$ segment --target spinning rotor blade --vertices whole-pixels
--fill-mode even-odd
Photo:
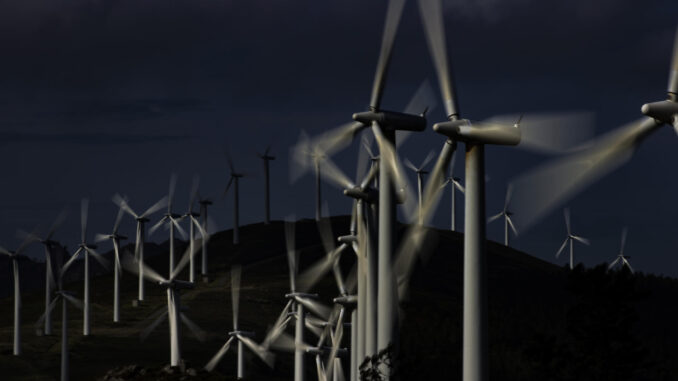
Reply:
[[[212,358],[206,365],[204,368],[207,372],[209,372],[213,371],[216,366],[227,352],[230,347],[231,344],[235,338],[234,337],[230,337],[226,342]]]
[[[234,180],[234,178],[235,177],[231,176],[224,191],[223,196],[224,198],[227,195],[228,191],[230,188]]]
[[[113,234],[117,234],[124,212],[123,208],[119,208],[116,217],[113,228],[112,233]]]
[[[571,229],[570,212],[569,208],[565,208],[564,210],[564,214],[566,225],[568,235],[571,235]]]
[[[488,218],[487,222],[488,224],[496,220],[504,215],[504,212],[501,212]]]
[[[174,196],[176,188],[177,177],[175,173],[172,173],[170,177],[168,196],[167,208],[167,212],[170,213],[171,211],[172,206],[174,198]]]
[[[35,325],[36,328],[42,326],[45,320],[47,312],[51,312],[55,308],[56,304],[61,296],[61,294],[58,294],[57,296],[53,298],[51,302],[48,306],[47,311],[44,312],[39,318],[36,322]]]
[[[407,158],[406,157],[403,161],[406,167],[407,167],[413,171],[416,172],[418,171],[417,167]]]
[[[518,226],[524,231],[546,214],[563,202],[569,199],[602,177],[612,172],[630,159],[638,145],[646,136],[657,129],[660,124],[649,118],[644,118],[605,135],[586,148],[572,155],[556,160],[522,175],[512,182],[514,189],[513,205],[522,212],[515,218]]]
[[[188,238],[188,234],[186,232],[179,224],[175,218],[171,217],[169,217],[169,223],[172,224],[181,237],[181,238],[185,240]],[[191,221],[188,222],[191,223]]]
[[[329,355],[327,364],[326,369],[326,375],[327,379],[331,379],[331,373],[334,367],[333,365],[343,336],[343,323],[345,312],[344,308],[342,308],[339,313],[339,316],[337,320],[336,327],[334,335],[332,347]]]
[[[295,249],[295,223],[291,221],[285,221],[284,227],[285,229],[286,246],[287,252],[289,274],[290,288],[290,292],[296,292],[296,275],[298,270],[297,257],[297,253]]]
[[[61,279],[67,270],[77,258],[80,253],[81,253],[82,249],[81,246],[68,260],[61,269],[59,278]]]
[[[270,347],[271,343],[275,342],[280,334],[284,331],[286,327],[289,322],[288,314],[293,302],[291,298],[286,305],[273,326],[269,331],[266,336],[262,344],[263,347],[266,348]]]
[[[109,239],[112,236],[105,234],[97,233],[95,236],[95,237],[94,241],[98,243]]]
[[[198,196],[198,192],[200,180],[200,177],[196,174],[193,178],[188,207],[188,212],[192,211],[192,209]]]
[[[165,224],[168,218],[169,217],[165,216],[156,223],[148,230],[148,234],[151,235],[152,235],[164,224]]]
[[[587,239],[582,237],[576,236],[572,236],[572,238],[586,245],[590,245],[590,241]]]
[[[70,295],[66,293],[61,293],[62,297],[64,298],[74,306],[77,308],[82,310],[83,308],[83,302]]]
[[[382,41],[380,54],[377,65],[370,102],[370,107],[374,109],[379,109],[386,75],[391,57],[392,49],[400,20],[404,6],[405,0],[390,0],[388,6]]]
[[[84,197],[81,201],[81,242],[86,242],[87,225],[88,213],[89,199],[85,198]]]
[[[677,26],[674,41],[672,60],[671,64],[669,77],[668,92],[671,93],[678,94],[678,28]],[[675,123],[673,127],[676,127]]]
[[[91,255],[107,270],[109,270],[110,266],[110,262],[106,259],[99,253],[93,249],[86,246],[85,245],[85,250]]]
[[[307,308],[318,316],[327,319],[330,314],[330,308],[324,305],[319,302],[310,300],[310,299],[302,297],[296,297],[295,300]]]
[[[140,337],[141,341],[144,341],[157,327],[159,325],[167,318],[168,314],[168,312],[166,308],[151,324],[140,333]]]
[[[511,217],[507,215],[506,217],[507,219],[508,224],[511,229],[516,236],[518,236],[518,232],[512,221]]]
[[[560,247],[555,256],[556,256],[557,259],[559,256],[565,248],[567,244],[569,241],[570,237],[568,236]]]
[[[129,205],[127,199],[123,197],[116,193],[112,198],[112,201],[123,210],[132,216],[132,217],[137,218],[139,217],[132,209]]]
[[[334,243],[335,239],[332,229],[331,222],[330,218],[321,218],[317,223],[319,233],[326,255],[328,255],[334,251],[336,247]],[[328,212],[324,215],[330,215]],[[325,208],[327,205],[325,202]]]
[[[204,342],[206,337],[206,333],[195,323],[188,318],[184,313],[180,313],[180,317],[182,321],[189,329],[191,331],[198,341],[203,342]]]
[[[265,363],[271,368],[274,366],[275,356],[270,352],[264,348],[257,344],[251,339],[247,337],[241,335],[237,335],[238,339],[242,342],[253,352]]]
[[[428,155],[425,158],[421,164],[418,169],[420,170],[426,167],[433,158],[434,157],[434,153],[433,151],[429,151]]]
[[[168,200],[167,197],[163,197],[157,202],[144,212],[141,216],[143,218],[148,216],[158,211],[168,204]]]
[[[627,236],[628,228],[626,227],[625,226],[622,232],[620,250],[620,254],[623,255]]]
[[[144,263],[142,263],[143,269],[143,275],[147,280],[155,282],[162,282],[167,280],[161,276],[154,270]],[[128,271],[133,273],[139,276],[139,263],[132,258],[128,255],[123,257],[122,266]]]

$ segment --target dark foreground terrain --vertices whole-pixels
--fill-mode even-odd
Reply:
[[[604,266],[572,271],[488,241],[490,378],[495,380],[675,380],[678,376],[678,328],[678,280],[642,274],[631,275],[626,271],[607,273]],[[207,333],[206,341],[200,342],[184,328],[182,353],[189,373],[179,375],[164,368],[169,361],[168,328],[164,322],[143,343],[139,337],[153,313],[166,307],[166,295],[163,289],[147,282],[147,302],[135,309],[131,302],[136,296],[136,277],[128,272],[122,276],[122,323],[112,323],[112,276],[99,269],[100,274],[92,280],[93,321],[91,337],[82,337],[82,312],[71,307],[69,326],[72,380],[124,380],[235,379],[236,352],[226,355],[215,372],[210,374],[200,370],[224,342],[232,325],[229,269],[233,263],[243,264],[240,316],[241,329],[255,331],[260,341],[285,304],[284,296],[289,286],[282,221],[270,225],[256,224],[241,229],[241,244],[233,248],[230,230],[216,234],[210,243],[210,282],[182,295],[182,303],[189,308],[185,313]],[[403,302],[402,341],[400,347],[398,372],[403,380],[456,380],[461,378],[462,257],[463,235],[447,231],[438,231],[433,255],[416,267],[408,299]],[[23,305],[22,316],[23,356],[12,357],[12,297],[0,298],[0,380],[53,380],[59,377],[60,336],[40,337],[35,334],[35,322],[42,313],[44,296],[42,264],[24,261],[22,265]],[[292,354],[278,353],[274,370],[269,369],[255,356],[247,352],[247,378],[266,380],[290,380],[293,372]],[[301,270],[324,255],[314,220],[302,220],[297,225],[297,247],[301,250]],[[159,246],[150,244],[148,264],[163,274],[167,273],[166,244]],[[71,282],[64,287],[82,296],[81,265],[69,270]],[[338,293],[331,278],[327,277],[316,290],[327,303]],[[12,287],[6,262],[0,262],[0,285],[5,295]],[[347,234],[348,217],[334,217],[332,221],[335,235]],[[60,334],[61,304],[54,311],[54,331]],[[344,266],[347,273],[354,260],[346,254]],[[308,379],[315,379],[313,364],[308,361]]]

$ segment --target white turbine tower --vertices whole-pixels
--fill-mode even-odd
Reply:
[[[149,229],[149,235],[151,235],[163,225],[169,230],[169,275],[173,272],[175,261],[175,229],[180,234],[183,239],[186,239],[186,233],[181,227],[178,222],[181,216],[173,212],[172,209],[177,178],[175,174],[171,174],[169,185],[169,190],[167,198],[167,210],[162,219],[161,219]],[[191,268],[193,265],[193,260],[191,257]],[[191,274],[191,282],[193,282],[193,277]]]
[[[14,251],[8,251],[7,249],[0,247],[0,253],[8,256],[12,263],[12,268],[14,284],[14,326],[13,355],[18,356],[21,354],[21,333],[20,329],[21,313],[21,298],[20,285],[19,258],[24,257],[20,254],[28,247],[28,245],[36,241],[31,237],[27,237],[21,245]]]
[[[258,157],[263,160],[264,169],[265,191],[264,206],[265,210],[265,214],[264,223],[269,225],[270,221],[270,184],[269,167],[269,163],[271,160],[275,160],[275,157],[269,154],[270,150],[270,145],[266,147],[266,148],[263,154],[257,153]]]
[[[114,251],[114,281],[113,322],[120,322],[120,279],[122,272],[120,257],[120,240],[127,240],[127,237],[119,234],[118,231],[124,212],[123,208],[119,208],[113,227],[111,234],[96,234],[95,238],[95,242],[101,242],[107,240],[111,240]]]
[[[628,260],[632,257],[624,255],[624,249],[626,241],[627,233],[628,229],[625,227],[622,232],[621,240],[620,251],[615,260],[609,265],[608,269],[612,269],[615,265],[619,265],[620,268],[627,266],[631,273],[632,273],[633,275],[634,271]]]
[[[239,300],[241,273],[241,266],[234,266],[231,270],[231,284],[232,302],[233,324],[233,331],[228,333],[230,337],[220,349],[204,367],[209,373],[215,368],[226,353],[235,339],[237,342],[237,379],[241,379],[245,378],[245,370],[244,349],[243,344],[264,361],[269,367],[273,367],[274,355],[270,353],[266,347],[259,345],[252,340],[254,336],[254,332],[243,331],[239,329],[239,323],[238,319],[239,309]]]
[[[504,245],[508,247],[509,245],[509,227],[513,231],[514,235],[518,236],[518,232],[516,229],[511,217],[514,213],[509,210],[509,206],[511,199],[512,191],[512,187],[509,185],[507,189],[503,210],[499,213],[493,216],[488,219],[488,224],[502,217],[503,217],[504,221]]]
[[[65,264],[62,270],[63,273],[76,261],[81,253],[83,255],[84,263],[84,289],[83,328],[83,335],[87,337],[91,333],[90,310],[90,265],[89,256],[94,257],[104,268],[108,269],[108,261],[104,258],[95,250],[98,246],[87,243],[87,230],[88,210],[89,200],[85,198],[81,200],[81,242],[78,246],[77,250]]]
[[[126,199],[117,194],[112,197],[113,202],[137,220],[135,251],[135,259],[138,265],[138,270],[135,272],[139,275],[138,285],[138,298],[135,302],[135,306],[144,301],[145,294],[144,287],[144,246],[146,237],[145,224],[149,221],[148,216],[158,211],[167,205],[167,197],[162,198],[143,213],[138,215],[129,205]]]
[[[574,241],[578,241],[586,245],[591,245],[588,239],[578,236],[573,234],[571,230],[570,212],[569,208],[564,208],[564,214],[567,231],[567,237],[555,255],[557,259],[563,251],[569,242],[570,259],[569,263],[571,271],[574,267]]]
[[[192,190],[191,190],[187,212],[181,216],[181,219],[188,219],[189,227],[189,251],[192,253],[197,253],[195,228],[197,227],[203,242],[206,242],[206,233],[197,218],[201,215],[193,211],[193,206],[196,201],[199,183],[199,178],[196,176],[193,181]],[[189,282],[195,282],[195,254],[193,254],[190,259],[189,270]],[[206,268],[206,257],[203,252],[203,276],[205,276]],[[204,248],[207,245],[203,245]]]
[[[167,310],[162,312],[141,334],[142,340],[146,338],[158,325],[167,318],[169,322],[170,346],[170,367],[177,367],[181,365],[181,321],[185,324],[198,340],[204,341],[204,332],[182,312],[180,297],[181,290],[192,289],[196,286],[192,283],[175,279],[188,263],[191,253],[187,249],[181,259],[168,278],[162,277],[155,271],[143,263],[143,272],[139,272],[139,266],[133,259],[128,256],[123,259],[123,267],[131,272],[141,274],[150,281],[156,282],[160,286],[165,288],[167,293]]]
[[[421,222],[422,215],[421,212],[422,209],[424,176],[430,172],[424,169],[434,157],[434,152],[430,151],[429,153],[422,162],[418,168],[407,159],[404,160],[404,164],[409,168],[417,174],[418,207],[419,221]]]
[[[42,325],[47,315],[49,315],[61,298],[62,302],[61,346],[61,358],[60,381],[68,381],[70,377],[68,342],[68,303],[70,303],[79,309],[83,309],[83,303],[74,297],[73,294],[67,291],[63,290],[63,276],[68,267],[64,266],[59,272],[57,279],[58,284],[58,288],[55,293],[48,306],[48,310],[40,317],[36,324],[36,327]]]
[[[237,172],[233,164],[230,154],[227,153],[227,161],[229,166],[230,172],[230,178],[224,191],[224,197],[227,195],[228,191],[233,184],[234,193],[233,224],[233,244],[235,245],[239,244],[239,179],[245,176],[242,172]]]

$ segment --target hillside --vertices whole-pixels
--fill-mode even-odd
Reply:
[[[595,269],[586,271],[580,268],[573,272],[495,243],[488,242],[490,377],[496,380],[567,379],[565,375],[583,367],[603,366],[595,363],[607,345],[620,345],[638,340],[634,348],[646,350],[641,362],[627,361],[639,371],[625,379],[662,379],[661,374],[678,374],[678,351],[672,344],[678,340],[678,331],[672,328],[678,314],[678,280],[640,274],[633,277],[625,273],[606,275]],[[211,278],[209,284],[199,283],[196,289],[181,295],[187,316],[208,333],[204,344],[183,329],[183,356],[190,367],[201,368],[224,342],[231,327],[229,272],[232,263],[243,264],[240,316],[241,328],[254,331],[260,341],[285,304],[283,297],[289,286],[282,221],[268,225],[254,224],[241,228],[241,244],[234,248],[230,230],[214,235],[209,245]],[[462,234],[439,230],[436,250],[425,263],[420,263],[414,275],[409,299],[404,304],[401,369],[402,379],[409,379],[414,372],[422,379],[459,379],[461,375]],[[163,289],[147,282],[147,303],[135,309],[130,302],[136,297],[136,276],[125,272],[122,279],[122,323],[112,323],[112,275],[103,273],[92,281],[93,320],[91,337],[83,338],[81,311],[70,308],[71,380],[91,380],[103,377],[110,369],[133,364],[150,368],[162,368],[169,360],[167,323],[163,323],[142,343],[138,334],[151,322],[147,318],[167,305]],[[0,370],[3,380],[54,380],[59,374],[60,336],[36,337],[33,326],[43,309],[43,274],[39,263],[22,264],[22,277],[29,271],[39,276],[31,283],[33,291],[23,293],[23,355],[17,359],[11,355],[12,319],[12,298],[0,299]],[[297,225],[297,246],[301,251],[301,270],[324,255],[314,220],[302,220]],[[292,372],[292,354],[278,353],[275,370],[269,370],[258,358],[247,353],[247,373],[252,379],[290,380]],[[580,345],[590,332],[603,332],[605,323],[628,333],[628,337],[604,336],[596,342],[600,348]],[[167,260],[163,254],[165,245],[148,245],[148,263],[162,274],[167,273]],[[232,353],[227,355],[217,369],[214,379],[234,379],[236,360]],[[559,359],[567,357],[571,348],[593,351],[579,364],[564,365]],[[69,270],[73,280],[65,288],[82,296],[81,266]],[[328,277],[316,289],[327,303],[336,294],[332,279]],[[334,234],[347,234],[348,217],[332,217]],[[54,330],[60,331],[60,304],[55,310]],[[309,362],[308,379],[316,379]],[[346,271],[353,259],[345,258]],[[625,317],[611,321],[610,315]]]

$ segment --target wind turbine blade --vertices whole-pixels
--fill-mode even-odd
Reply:
[[[507,188],[505,199],[504,207],[504,211],[507,211],[511,200],[513,188],[511,184],[509,184]]]
[[[504,215],[504,212],[501,212],[488,218],[487,222],[488,224],[498,219]]]
[[[420,169],[422,169],[426,167],[430,162],[433,158],[435,154],[433,151],[429,151],[428,155],[425,158],[421,164],[419,168]]]
[[[331,379],[332,371],[334,367],[334,361],[340,345],[343,335],[343,323],[345,312],[344,308],[342,308],[339,313],[339,316],[336,323],[336,327],[334,335],[332,347],[328,359],[327,366],[325,367],[327,379]]]
[[[602,177],[612,172],[630,159],[639,143],[645,137],[659,126],[653,119],[646,118],[627,125],[604,136],[589,147],[569,156],[556,160],[520,176],[512,182],[514,186],[513,206],[522,211],[516,219],[517,225],[524,231],[546,214],[584,189]]]
[[[12,256],[12,254],[6,249],[2,247],[0,247],[0,253],[3,254],[7,255],[8,256]]]
[[[321,168],[320,173],[321,177],[333,185],[342,190],[355,187],[355,185],[342,170],[338,168],[330,158],[325,155],[321,160]]]
[[[515,235],[518,236],[518,232],[514,225],[512,220],[510,216],[507,216],[507,221],[510,227]]]
[[[291,299],[290,299],[276,321],[276,322],[267,334],[262,344],[263,348],[268,348],[271,344],[277,340],[277,338],[285,329],[290,320],[288,316],[289,310],[293,302]]]
[[[86,246],[85,245],[85,250],[91,255],[108,271],[110,268],[110,264],[108,260],[106,259],[99,253],[93,249]]]
[[[618,257],[608,266],[608,270],[611,269],[619,262],[620,258]]]
[[[86,240],[87,225],[88,213],[89,199],[85,198],[84,197],[81,201],[81,242],[85,242]]]
[[[282,332],[278,335],[277,339],[272,342],[271,347],[275,349],[290,352],[294,352],[297,347],[295,343],[295,339],[290,335],[284,332]],[[313,347],[309,345],[304,343],[299,344],[299,349],[305,351]]]
[[[316,369],[318,376],[318,381],[327,381],[327,379],[325,373],[325,368],[319,355],[315,356],[316,362]]]
[[[404,158],[403,163],[404,161],[405,166],[412,170],[412,171],[417,172],[418,169],[414,165],[408,158]]]
[[[139,275],[139,263],[130,256],[126,254],[123,258],[122,262],[123,268],[132,273]],[[144,263],[143,264],[143,275],[147,280],[155,282],[160,282],[167,280],[161,276],[154,270]]]
[[[290,292],[296,292],[296,275],[298,270],[297,263],[297,253],[295,249],[295,223],[291,221],[285,221],[284,227],[285,229],[286,246],[287,250],[288,264],[290,287]]]
[[[453,180],[455,188],[457,188],[461,193],[465,193],[465,189],[463,185],[461,185],[458,181],[454,180]]]
[[[586,245],[590,245],[590,241],[588,239],[578,236],[572,236],[572,238]]]
[[[126,199],[116,193],[112,198],[112,201],[123,210],[132,216],[132,217],[137,218],[139,217],[132,209],[129,205]]]
[[[82,310],[83,308],[83,302],[79,300],[72,296],[65,293],[62,293],[62,297],[63,297],[73,305],[77,308]]]
[[[297,288],[302,292],[306,292],[312,288],[332,267],[334,263],[334,255],[327,255],[314,264],[307,268],[298,278],[297,284]]]
[[[55,308],[56,304],[61,296],[61,294],[60,294],[53,298],[51,302],[48,306],[47,311],[45,311],[39,318],[36,322],[35,324],[36,328],[42,326],[46,317],[47,312],[51,312]]]
[[[627,227],[624,227],[622,233],[621,239],[620,254],[623,255],[626,242],[627,235],[628,229]]]
[[[185,230],[181,227],[175,218],[171,217],[169,217],[170,223],[173,224],[176,230],[179,234],[183,240],[184,240],[188,239],[188,235]],[[190,223],[191,223],[190,219],[189,222]]]
[[[567,230],[568,235],[571,235],[571,229],[570,212],[569,208],[565,208],[564,210],[564,214]]]
[[[227,352],[230,347],[231,344],[234,339],[234,337],[230,337],[226,342],[212,358],[206,365],[204,368],[207,372],[209,372],[213,371],[216,366]]]
[[[319,337],[322,335],[323,331],[323,329],[313,324],[307,320],[305,320],[305,327],[315,335],[315,336]]]
[[[347,123],[323,133],[316,137],[311,138],[308,144],[312,147],[315,147],[328,157],[341,150],[342,150],[350,144],[357,133],[366,127],[360,122],[354,122],[356,121]]]
[[[326,255],[330,255],[334,251],[336,247],[334,243],[335,241],[334,235],[332,230],[330,218],[323,218],[317,222],[317,225],[321,241],[325,250]]]
[[[60,280],[68,269],[73,263],[75,261],[82,250],[82,248],[78,248],[75,253],[71,256],[61,269],[59,278]]]
[[[231,272],[231,290],[232,302],[233,324],[234,330],[237,331],[238,327],[239,303],[240,288],[241,276],[241,267],[238,265],[232,267]]]
[[[559,256],[565,248],[569,240],[569,236],[568,236],[560,247],[555,256],[557,259]]]
[[[634,274],[634,270],[630,264],[627,259],[622,257],[623,262],[629,269],[632,274]]]
[[[234,180],[234,178],[235,177],[231,176],[224,191],[223,196],[225,197],[227,195],[228,191],[230,188]]]
[[[436,108],[437,104],[436,96],[428,79],[424,79],[408,103],[403,112],[407,114],[422,114],[429,113]],[[397,146],[400,146],[410,135],[410,131],[397,131],[404,133],[400,135],[402,139],[397,141]]]
[[[188,209],[189,213],[192,209],[198,196],[198,190],[200,181],[200,177],[196,174],[193,178],[192,183],[189,200]]]
[[[190,223],[193,223],[195,227],[197,227],[198,230],[200,234],[203,239],[206,238],[207,234],[208,234],[203,227],[201,222],[196,219],[193,215],[189,215],[190,221]]]
[[[329,316],[331,311],[330,308],[324,305],[319,302],[311,300],[307,298],[301,297],[296,297],[295,300],[303,305],[318,316],[327,319]]]
[[[168,196],[167,209],[168,213],[170,213],[172,206],[174,198],[175,191],[176,189],[177,175],[173,172],[170,177]]]
[[[97,233],[95,236],[95,237],[94,241],[98,243],[106,240],[110,238],[110,236],[106,234]]]
[[[247,337],[241,335],[237,335],[238,339],[242,342],[253,352],[265,363],[271,368],[273,368],[275,357],[273,354],[264,348],[257,344],[251,339]]]
[[[168,314],[168,312],[166,308],[150,325],[141,332],[140,337],[141,341],[144,341],[157,327],[159,325],[167,318]]]
[[[668,89],[668,92],[674,93],[678,93],[678,26],[676,32],[674,39],[674,44],[673,49],[672,60],[670,70]],[[673,124],[676,129],[678,132],[678,124]],[[674,123],[678,122],[678,118],[674,118]]]
[[[191,331],[198,341],[203,342],[204,342],[206,337],[206,333],[195,323],[191,320],[183,313],[182,314],[181,312],[180,317],[182,321],[189,329]]]
[[[402,166],[398,157],[392,144],[386,140],[379,126],[373,123],[372,129],[380,150],[380,170],[388,170],[397,190],[403,189],[407,190],[412,188],[408,187],[408,182],[406,177],[402,170]]]
[[[124,212],[123,208],[119,208],[116,217],[113,227],[112,234],[117,234]]]
[[[168,217],[166,216],[165,216],[152,226],[148,231],[149,236],[154,234],[166,221]]]
[[[455,115],[458,113],[456,109],[456,101],[454,98],[454,89],[448,66],[443,18],[444,14],[440,0],[419,0],[420,13],[427,38],[428,45],[435,65],[443,100],[444,100],[446,116]]]
[[[144,212],[141,216],[142,218],[150,215],[158,211],[167,205],[168,201],[167,197],[163,197],[157,202]]]
[[[362,141],[362,143],[370,158],[371,159],[376,157],[376,156],[371,149],[371,139],[370,139],[367,137],[371,135],[365,135],[365,136]]]
[[[388,6],[383,35],[380,53],[375,74],[370,101],[370,106],[375,109],[379,109],[386,75],[391,57],[392,49],[400,20],[404,6],[405,0],[390,0]]]
[[[179,274],[189,262],[192,254],[191,253],[191,245],[187,245],[187,246],[180,260],[175,267],[171,275],[170,273],[170,278],[173,279],[177,276],[179,275]],[[198,249],[198,245],[195,245],[193,254],[193,256]]]

